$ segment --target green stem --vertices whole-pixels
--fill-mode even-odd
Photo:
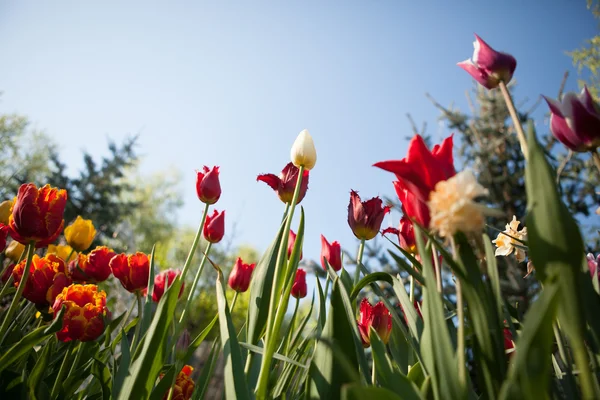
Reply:
[[[71,248],[71,250],[66,260],[64,261],[68,264],[71,257],[75,251],[75,249]]]
[[[518,139],[520,143],[521,150],[524,156],[526,161],[528,157],[528,147],[524,131],[521,122],[518,117],[516,109],[511,95],[506,86],[504,82],[501,81],[499,85],[510,115],[512,119]]]
[[[373,358],[372,367],[372,385],[375,386],[376,386],[376,366],[375,361]]]
[[[138,289],[135,293],[136,298],[137,302],[138,315],[138,321],[137,321],[131,345],[131,353],[133,354],[139,339],[139,336],[141,325],[143,310],[143,305],[141,293]]]
[[[328,273],[326,277],[326,282],[324,294],[324,299],[327,299],[328,295],[329,288],[331,281],[331,280]]]
[[[432,252],[437,281],[436,282],[436,287],[438,292],[441,293],[443,292],[442,279],[441,268],[437,251],[434,245],[432,245]]]
[[[56,377],[52,389],[50,397],[53,400],[57,398],[60,392],[66,374],[68,369],[69,369],[68,365],[72,355],[74,349],[77,341],[71,341],[69,344],[67,349],[57,376]]]
[[[563,338],[558,327],[557,323],[554,323],[553,326],[554,335],[556,340],[561,360],[567,369],[567,370],[571,370],[571,363],[568,359],[565,351]]]
[[[189,290],[187,300],[186,299],[184,310],[183,310],[179,320],[179,325],[183,324],[187,311],[188,307],[189,307],[194,296],[196,286],[202,273],[205,263],[212,246],[212,242],[209,242],[204,253],[200,264],[196,273],[192,284]]]
[[[295,322],[299,306],[299,301],[300,301],[297,297],[296,299],[294,311],[291,318],[288,330],[286,337],[285,348],[284,346],[285,352],[287,356],[290,350],[291,349],[289,349],[291,337],[293,332],[294,332]]]
[[[239,294],[240,293],[236,291],[232,300],[230,308],[230,313],[232,312],[236,304]]]
[[[582,390],[583,398],[588,399],[593,399],[597,398],[598,390],[597,385],[591,373],[587,351],[583,340],[572,340],[570,341],[575,361],[579,371],[580,382]]]
[[[280,288],[278,283],[281,275],[285,268],[285,264],[287,260],[287,248],[290,229],[294,213],[295,207],[299,197],[304,169],[304,167],[300,165],[297,180],[292,200],[290,204],[284,227],[283,234],[278,253],[271,294],[265,339],[265,349],[262,360],[257,384],[256,393],[258,399],[265,399],[267,395],[268,385],[268,380],[272,358],[275,351],[278,336],[282,318],[278,318],[280,313],[284,314],[289,300],[289,292],[291,289],[291,285],[283,285],[284,288],[288,287],[286,291],[288,295],[279,293]]]
[[[464,308],[462,290],[460,279],[455,279],[456,297],[456,307],[458,324],[457,335],[457,354],[458,364],[459,382],[462,387],[466,387],[467,380],[466,375],[465,327],[465,323]],[[455,260],[458,262],[458,253],[453,236],[450,241],[453,255]],[[438,260],[437,251],[434,246],[433,251],[435,260]],[[441,273],[439,276],[439,281],[441,281]],[[437,263],[439,265],[439,259]]]
[[[357,258],[354,280],[354,286],[356,286],[360,279],[360,273],[363,255],[364,251],[365,243],[365,239],[362,239],[359,246]]]
[[[410,288],[409,295],[409,299],[412,305],[414,302],[414,288],[415,290],[414,282],[414,278],[411,274],[409,277]]]
[[[78,347],[77,348],[75,359],[72,364],[68,374],[67,376],[72,376],[75,372],[78,364],[81,358],[83,352],[83,348],[85,344],[84,342],[80,342]]]
[[[12,318],[16,310],[29,277],[31,265],[35,249],[35,243],[31,242],[28,246],[27,251],[27,259],[24,271],[20,282],[19,283],[18,288],[13,298],[9,308],[0,327],[0,346],[3,341],[8,328],[11,323],[13,319]]]
[[[210,205],[205,203],[205,208],[203,214],[203,216],[195,237],[182,270],[182,272],[179,278],[184,281],[191,264],[191,262],[194,256],[201,236],[203,231],[203,229],[208,211]]]

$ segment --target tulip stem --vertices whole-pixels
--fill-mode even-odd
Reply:
[[[290,347],[289,349],[292,333],[294,332],[295,324],[296,319],[299,306],[299,303],[300,299],[296,298],[295,306],[290,323],[286,337],[285,352],[286,355],[289,355]]]
[[[189,290],[187,300],[186,299],[184,310],[183,310],[179,320],[179,325],[183,324],[186,314],[186,312],[194,296],[196,286],[202,273],[205,263],[212,246],[212,242],[208,242],[207,246],[197,271],[194,278],[193,282]]]
[[[328,296],[329,287],[331,282],[329,275],[328,273],[326,277],[326,282],[324,294],[324,299],[326,300]]]
[[[597,149],[596,149],[591,152],[592,154],[592,158],[596,167],[600,173],[600,154],[599,154]]]
[[[376,367],[375,360],[373,357],[372,368],[372,385],[375,386],[376,386]]]
[[[356,266],[354,280],[354,286],[356,286],[360,279],[360,273],[363,255],[364,251],[365,243],[365,239],[361,239],[361,240],[358,251]]]
[[[137,313],[138,320],[135,329],[133,338],[131,344],[131,350],[130,348],[131,353],[133,353],[136,347],[139,336],[141,325],[143,309],[143,305],[142,298],[140,291],[141,290],[136,290],[135,293],[137,304],[138,315]]]
[[[66,260],[64,261],[68,264],[70,261],[71,256],[72,256],[75,251],[75,249],[71,248],[71,250]]]
[[[457,333],[457,354],[458,364],[459,382],[462,387],[466,387],[467,382],[466,375],[466,363],[465,340],[465,327],[464,325],[465,321],[463,300],[461,283],[458,277],[455,281],[456,297],[456,307],[458,324]],[[452,236],[450,240],[453,255],[455,259],[458,257],[458,252],[454,238]],[[437,251],[434,250],[435,259],[437,260]]]
[[[528,157],[528,147],[524,131],[521,122],[519,118],[511,95],[506,85],[503,81],[500,81],[499,87],[500,87],[503,96],[514,125],[523,155],[526,161]]]
[[[65,376],[67,372],[69,362],[74,351],[77,341],[71,341],[68,345],[67,349],[64,356],[63,361],[60,367],[58,374],[55,379],[54,384],[51,391],[50,399],[53,400],[57,398],[60,392]]]
[[[279,282],[287,260],[287,251],[289,234],[296,204],[297,204],[300,193],[304,170],[304,166],[300,166],[299,168],[297,181],[286,219],[277,258],[271,293],[267,323],[267,327],[265,333],[265,348],[261,364],[256,391],[256,395],[257,399],[267,399],[268,381],[270,372],[271,362],[274,354],[283,316],[287,310],[287,306],[292,285],[284,281],[280,288]],[[284,288],[284,294],[280,293],[281,288]],[[293,280],[294,274],[289,274]]]
[[[191,264],[191,262],[195,254],[200,238],[202,234],[208,211],[210,204],[205,204],[203,215],[198,229],[189,252],[187,258],[183,267],[181,275],[179,277],[180,280],[184,281]]]
[[[443,290],[442,284],[441,267],[439,261],[437,250],[433,244],[432,247],[432,252],[435,270],[436,275],[437,291],[442,294]]]
[[[12,301],[8,310],[0,327],[0,346],[3,341],[8,328],[12,321],[12,318],[16,310],[29,277],[31,265],[35,249],[35,243],[31,242],[27,248],[27,259],[24,271],[22,277]]]
[[[414,279],[412,275],[410,275],[409,278],[410,288],[409,295],[409,299],[411,303],[414,303],[414,290],[415,288],[414,283]]]
[[[235,293],[231,303],[230,309],[230,313],[234,311],[233,310],[236,304],[239,294],[239,292],[235,291]]]

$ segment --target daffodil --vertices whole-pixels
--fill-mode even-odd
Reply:
[[[512,221],[506,225],[506,229],[501,233],[499,233],[496,239],[492,241],[497,247],[495,254],[497,256],[508,256],[514,252],[516,258],[518,262],[524,261],[526,256],[522,241],[527,241],[527,228],[525,227],[518,231],[518,229],[520,222],[513,216]]]

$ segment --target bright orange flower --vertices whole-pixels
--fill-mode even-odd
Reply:
[[[36,254],[34,254],[28,277],[23,293],[23,297],[40,307],[47,307],[53,304],[56,297],[64,288],[72,283],[70,278],[66,274],[65,264],[63,260],[54,254],[49,254],[44,257],[40,257]],[[23,260],[15,266],[12,272],[15,286],[17,288],[22,279],[25,268],[26,260]]]
[[[124,288],[130,292],[146,289],[149,277],[149,268],[150,266],[148,256],[142,252],[138,252],[130,255],[122,254],[114,256],[109,263],[111,269],[115,277],[119,279]]]
[[[114,251],[105,246],[98,246],[87,255],[79,254],[78,259],[71,261],[68,265],[68,273],[75,282],[81,282],[96,283],[105,281],[111,275],[111,269],[109,265],[112,258],[116,255]]]
[[[188,400],[191,398],[194,391],[195,385],[194,381],[191,379],[191,375],[194,369],[194,368],[186,364],[178,374],[175,384],[172,389],[173,393],[172,400]],[[162,399],[164,400],[168,399],[169,392],[167,391]]]
[[[63,329],[57,333],[57,338],[64,342],[68,342],[72,340],[79,340],[83,342],[96,340],[103,332],[105,327],[104,318],[108,313],[106,305],[106,293],[103,291],[98,291],[97,285],[88,285],[74,284],[63,289],[61,293],[57,296],[53,306],[53,310],[56,315],[61,309],[63,305],[67,307],[63,319]]]
[[[64,224],[63,216],[67,198],[67,190],[54,188],[47,185],[39,189],[32,183],[21,185],[9,219],[9,224],[11,237],[22,244],[28,244],[33,241],[37,247],[44,247],[56,240],[63,230]]]

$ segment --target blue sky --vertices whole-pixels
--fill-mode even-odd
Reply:
[[[354,251],[356,242],[346,222],[350,189],[356,189],[364,197],[393,194],[391,174],[371,167],[374,162],[404,157],[411,130],[405,114],[410,112],[419,125],[427,120],[429,132],[437,142],[449,132],[437,123],[438,112],[423,95],[428,91],[442,104],[466,108],[465,91],[473,86],[470,77],[455,64],[471,56],[474,31],[496,49],[509,52],[517,58],[517,102],[529,97],[531,103],[542,93],[555,97],[565,69],[575,74],[566,51],[579,47],[585,39],[597,34],[597,25],[582,0],[524,1],[291,1],[133,2],[66,2],[0,1],[0,113],[17,112],[30,116],[36,128],[43,129],[59,143],[63,160],[75,170],[81,165],[81,149],[100,155],[106,150],[107,137],[117,141],[139,132],[144,174],[175,167],[184,173],[181,188],[185,201],[178,222],[196,226],[203,206],[195,198],[194,170],[206,165],[220,165],[223,195],[216,208],[227,210],[228,226],[237,221],[235,242],[249,244],[263,250],[275,235],[284,206],[264,183],[255,182],[257,173],[278,172],[289,160],[289,150],[298,132],[307,127],[317,146],[318,163],[311,173],[309,191],[302,204],[307,212],[305,258],[319,259],[320,233]],[[384,226],[397,225],[397,213],[384,220]],[[567,89],[576,90],[575,78],[568,81]]]

